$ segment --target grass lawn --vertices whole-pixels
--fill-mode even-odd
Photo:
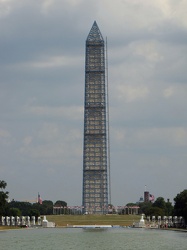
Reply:
[[[2,230],[15,229],[20,229],[20,227],[12,226],[0,226],[0,232]]]
[[[140,220],[141,216],[139,215],[47,215],[47,220],[55,223],[57,227],[60,227],[70,225],[112,225],[129,226],[133,224],[133,222],[136,222]]]

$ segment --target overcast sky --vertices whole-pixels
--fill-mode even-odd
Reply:
[[[35,200],[39,191],[43,200],[64,200],[70,205],[82,205],[83,133],[84,77],[85,49],[85,41],[95,19],[104,38],[107,36],[108,44],[110,120],[110,142],[112,202],[115,205],[124,205],[129,202],[136,202],[142,196],[146,185],[149,192],[157,197],[161,196],[172,200],[177,194],[187,188],[187,32],[187,0],[50,0],[0,0],[0,180],[6,181],[10,199],[21,200]]]

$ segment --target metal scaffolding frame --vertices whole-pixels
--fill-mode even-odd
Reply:
[[[99,29],[95,21],[86,40],[85,72],[85,92],[84,115],[84,138],[83,161],[83,212],[90,214],[105,214],[108,210],[108,176],[107,172],[108,168],[107,165],[108,161],[107,142],[107,118],[106,114],[107,110],[106,99],[105,70],[105,42]]]

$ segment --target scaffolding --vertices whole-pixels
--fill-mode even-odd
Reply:
[[[108,169],[107,164],[108,160],[107,143],[107,119],[106,112],[107,112],[106,101],[105,68],[105,42],[99,29],[95,21],[86,40],[85,74],[85,92],[84,115],[84,137],[83,160],[83,212],[87,214],[105,214],[108,210],[108,178],[107,171]]]

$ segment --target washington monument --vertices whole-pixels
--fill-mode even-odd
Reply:
[[[105,70],[106,72],[105,63],[105,42],[96,22],[94,22],[86,40],[85,70],[85,88],[84,111],[84,137],[83,160],[83,183],[82,204],[84,213],[89,214],[103,214],[108,212],[108,206],[109,181],[108,174],[109,170],[108,165],[108,140],[107,97],[107,88]]]

